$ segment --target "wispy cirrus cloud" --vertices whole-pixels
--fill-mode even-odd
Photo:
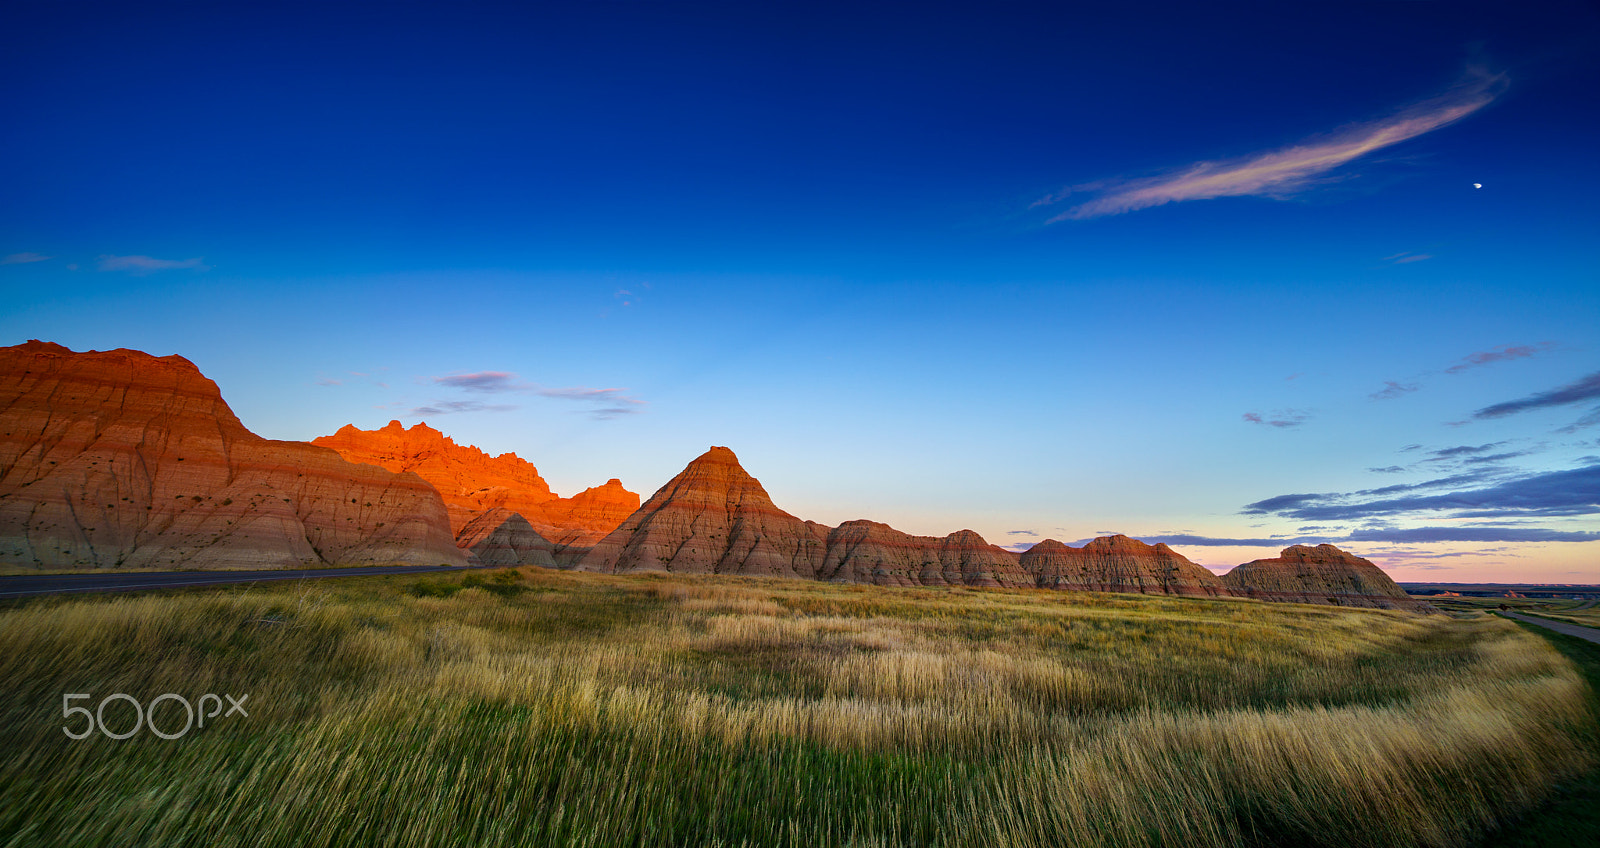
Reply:
[[[1467,355],[1459,362],[1445,369],[1445,373],[1453,374],[1498,362],[1530,357],[1554,347],[1554,343],[1547,341],[1534,345],[1508,345],[1486,351],[1475,352]]]
[[[1431,463],[1456,461],[1471,457],[1481,456],[1506,442],[1497,442],[1477,446],[1467,445],[1438,449],[1429,452],[1429,458],[1421,461]]]
[[[622,388],[586,388],[582,387],[562,388],[541,388],[534,388],[535,393],[541,396],[559,399],[608,403],[621,403],[637,405],[644,405],[644,401],[628,397],[623,394],[628,389]]]
[[[1241,415],[1242,419],[1248,422],[1282,429],[1300,426],[1311,418],[1308,411],[1292,409],[1285,409],[1268,413],[1248,412]]]
[[[642,413],[644,410],[638,407],[604,407],[589,411],[590,417],[601,420],[607,420],[623,416]],[[632,403],[644,404],[644,401],[628,401]]]
[[[1554,342],[1546,341],[1533,345],[1508,345],[1468,354],[1455,363],[1443,369],[1444,374],[1455,374],[1500,362],[1531,357],[1556,347]],[[1424,385],[1420,382],[1386,381],[1383,389],[1369,395],[1370,400],[1391,400],[1421,390]],[[1420,376],[1433,376],[1439,372],[1428,372]],[[1453,426],[1460,426],[1463,422],[1456,422]],[[1409,261],[1402,258],[1394,261]]]
[[[1472,417],[1479,420],[1499,418],[1526,411],[1570,405],[1600,400],[1600,372],[1595,372],[1564,386],[1515,400],[1492,405],[1476,411]]]
[[[1491,526],[1429,526],[1408,528],[1376,527],[1344,532],[1290,536],[1248,537],[1215,537],[1193,534],[1130,534],[1134,538],[1149,544],[1200,547],[1256,547],[1281,548],[1299,544],[1312,545],[1318,544],[1385,543],[1400,545],[1456,542],[1487,543],[1600,542],[1600,531],[1576,531],[1529,527],[1495,525]],[[1363,556],[1432,558],[1472,555],[1466,552],[1448,553],[1418,553],[1368,549]],[[1090,540],[1077,540],[1072,545],[1080,546]],[[1479,553],[1501,552],[1503,548]]]
[[[1600,531],[1569,531],[1541,528],[1506,526],[1428,526],[1403,529],[1387,528],[1355,530],[1343,538],[1351,542],[1373,541],[1399,543],[1449,542],[1581,542],[1600,541]]]
[[[489,393],[526,390],[532,386],[517,381],[517,375],[509,372],[484,371],[480,372],[433,377],[432,382],[439,385],[474,392]]]
[[[1160,544],[1187,546],[1222,547],[1281,547],[1308,542],[1324,541],[1327,537],[1272,537],[1244,538],[1214,537],[1192,534],[1165,534],[1163,535],[1136,535],[1132,537],[1151,545]]]
[[[611,419],[626,415],[641,413],[648,402],[626,395],[627,388],[549,387],[521,380],[514,372],[482,371],[427,378],[434,384],[469,392],[490,394],[513,393],[530,394],[553,399],[593,403],[599,406],[587,411],[590,417],[602,420]]]
[[[46,261],[54,257],[52,257],[32,252],[23,252],[8,255],[0,259],[0,265],[27,264]]]
[[[1308,187],[1320,176],[1365,155],[1446,126],[1487,106],[1506,86],[1506,76],[1478,72],[1448,92],[1378,120],[1351,125],[1322,138],[1284,148],[1220,161],[1203,161],[1153,177],[1080,186],[1039,200],[1033,206],[1051,205],[1083,191],[1099,192],[1099,196],[1048,219],[1047,223],[1115,215],[1170,203],[1235,196],[1287,197]]]
[[[1287,494],[1245,505],[1242,515],[1273,514],[1304,521],[1341,521],[1398,518],[1417,513],[1447,513],[1454,519],[1580,516],[1600,513],[1600,465],[1589,465],[1574,469],[1548,472],[1508,474],[1503,470],[1486,469],[1420,483],[1399,485],[1346,494]]]
[[[1385,388],[1368,396],[1373,400],[1387,400],[1394,399],[1419,390],[1421,386],[1415,383],[1404,384],[1393,381],[1385,381]]]
[[[513,405],[490,404],[479,401],[435,401],[430,404],[410,409],[410,415],[421,417],[474,412],[507,412],[519,408]]]
[[[206,266],[201,258],[194,258],[183,260],[161,259],[143,255],[120,256],[112,255],[102,255],[99,259],[99,271],[128,271],[138,275],[167,270],[190,269],[200,271],[210,270],[210,266]]]

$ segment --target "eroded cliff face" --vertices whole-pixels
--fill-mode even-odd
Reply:
[[[1231,594],[1216,575],[1182,556],[1163,543],[1153,546],[1123,535],[1095,538],[1080,548],[1074,548],[1053,540],[1042,541],[1021,555],[1021,565],[1040,588],[1072,590],[1214,597]]]
[[[0,563],[46,567],[206,568],[395,563],[462,564],[439,494],[420,477],[347,462],[334,451],[305,443],[265,440],[247,430],[224,402],[216,385],[182,356],[155,357],[133,350],[75,353],[59,345],[34,341],[0,350]]]
[[[1412,598],[1385,573],[1370,561],[1350,554],[1329,543],[1315,546],[1297,545],[1284,549],[1278,558],[1259,560],[1237,566],[1222,577],[1223,583],[1237,595],[1269,601],[1321,604],[1428,612],[1434,610],[1430,605]]]
[[[975,531],[963,530],[945,537],[916,536],[899,531],[885,524],[864,520],[844,522],[828,534],[826,553],[818,578],[831,581],[897,586],[961,585],[981,586],[1032,587],[1035,581],[1022,569],[1017,554],[989,544]]]
[[[978,534],[967,529],[942,538],[912,536],[873,521],[852,521],[832,529],[796,517],[778,508],[758,480],[747,473],[730,449],[716,446],[695,460],[578,562],[581,569],[608,572],[653,571],[774,575],[886,585],[1032,586],[1034,581],[1021,568],[1016,554],[986,543]]]
[[[814,578],[823,556],[828,528],[799,519],[774,505],[764,488],[742,468],[732,451],[725,447],[712,447],[654,494],[618,528],[603,538],[577,563],[582,570],[616,573],[647,571],[769,575]]]
[[[519,514],[503,508],[496,508],[481,513],[464,527],[456,538],[457,545],[467,553],[472,564],[513,567],[525,565],[556,567],[553,545],[540,534]]]
[[[348,461],[374,465],[396,472],[412,471],[434,486],[448,504],[467,508],[463,515],[473,516],[498,507],[521,513],[538,512],[538,505],[557,498],[535,467],[512,452],[491,456],[474,447],[457,445],[452,439],[421,421],[407,430],[397,419],[382,428],[366,432],[348,424],[332,435],[313,438],[312,444],[333,449]]]
[[[603,485],[589,488],[569,498],[559,498],[542,504],[543,514],[529,519],[563,549],[571,546],[592,546],[622,524],[640,505],[641,500],[639,494],[626,490],[619,479],[613,478]]]
[[[413,471],[434,486],[447,504],[453,531],[458,534],[471,522],[492,509],[504,509],[520,514],[534,529],[558,548],[592,545],[621,524],[640,504],[639,494],[626,490],[617,478],[566,499],[554,494],[535,466],[511,452],[492,457],[472,445],[463,446],[422,422],[405,429],[398,420],[368,432],[347,424],[333,435],[315,438],[312,443],[335,450],[348,461],[376,465],[394,472]]]

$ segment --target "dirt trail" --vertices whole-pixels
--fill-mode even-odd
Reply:
[[[1600,629],[1528,616],[1508,611],[1500,611],[1500,615],[1520,621],[1600,644]]]

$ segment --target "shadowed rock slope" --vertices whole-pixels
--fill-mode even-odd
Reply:
[[[731,449],[713,446],[665,485],[615,530],[598,542],[576,565],[580,570],[616,573],[649,571],[769,575],[814,578],[822,560],[828,531],[824,526],[800,520],[775,506],[762,486],[742,468]]]
[[[217,386],[182,356],[155,357],[133,350],[75,353],[59,345],[34,341],[0,350],[0,563],[49,567],[207,568],[391,563],[462,564],[439,494],[420,477],[347,462],[334,451],[300,442],[266,440],[246,430],[223,400]]]
[[[1215,574],[1185,558],[1164,544],[1152,546],[1123,535],[1095,538],[1080,548],[1073,548],[1054,540],[1043,540],[1021,555],[1021,565],[1040,588],[1214,597],[1231,594]]]
[[[1032,587],[1035,580],[1020,566],[1018,554],[988,543],[975,531],[963,530],[944,537],[916,536],[901,532],[885,524],[864,520],[844,522],[828,533],[826,552],[818,578],[835,582],[849,582],[896,586],[959,585],[1019,587]]]
[[[977,533],[966,529],[942,538],[908,535],[878,522],[851,521],[834,528],[802,520],[778,508],[758,480],[748,474],[728,447],[712,447],[654,494],[650,500],[577,562],[579,569],[612,573],[651,571],[769,575],[889,585],[1033,586],[1035,581],[1020,568],[1017,554],[986,543]]]
[[[394,472],[413,471],[434,486],[447,504],[453,531],[459,536],[468,524],[492,509],[506,509],[521,515],[535,530],[558,547],[592,545],[621,524],[640,504],[639,495],[625,489],[617,478],[566,499],[555,494],[533,465],[510,451],[493,457],[473,446],[463,446],[422,422],[405,429],[398,420],[369,432],[348,424],[330,436],[318,437],[311,443],[338,451],[346,460],[379,466]]]
[[[503,508],[496,508],[481,513],[471,521],[457,534],[456,543],[466,553],[473,564],[504,566],[532,565],[546,567],[556,567],[552,544],[540,534],[519,514]]]
[[[871,520],[848,521],[833,529],[800,519],[778,508],[758,481],[744,470],[731,450],[714,446],[653,495],[641,508],[578,561],[579,569],[612,573],[650,571],[781,575],[830,581],[899,586],[962,585],[1000,587],[1035,587],[1211,596],[1228,595],[1216,576],[1163,545],[1152,547],[1122,536],[1098,540],[1078,550],[1050,540],[1021,555],[987,543],[979,534],[967,529],[943,537],[915,536]]]
[[[1313,546],[1297,545],[1284,549],[1278,558],[1259,560],[1237,566],[1222,577],[1223,583],[1236,595],[1270,601],[1308,603],[1415,611],[1433,611],[1431,605],[1413,599],[1375,564],[1328,544]]]

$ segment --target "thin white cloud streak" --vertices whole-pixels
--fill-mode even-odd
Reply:
[[[136,274],[142,274],[155,271],[180,269],[209,270],[209,266],[204,265],[202,258],[193,258],[185,260],[173,260],[161,259],[143,255],[122,256],[110,255],[102,255],[99,259],[99,271],[130,271]]]
[[[54,257],[47,256],[32,252],[25,252],[12,254],[0,259],[0,265],[27,264],[49,260]]]
[[[1354,125],[1336,132],[1326,139],[1224,161],[1204,161],[1157,177],[1095,186],[1107,193],[1050,218],[1046,223],[1115,215],[1175,202],[1233,196],[1284,197],[1306,187],[1316,177],[1360,157],[1448,125],[1475,112],[1492,102],[1505,87],[1505,75],[1475,74],[1473,79],[1446,93],[1381,120]],[[1043,199],[1034,206],[1056,202],[1077,192],[1068,191]]]

